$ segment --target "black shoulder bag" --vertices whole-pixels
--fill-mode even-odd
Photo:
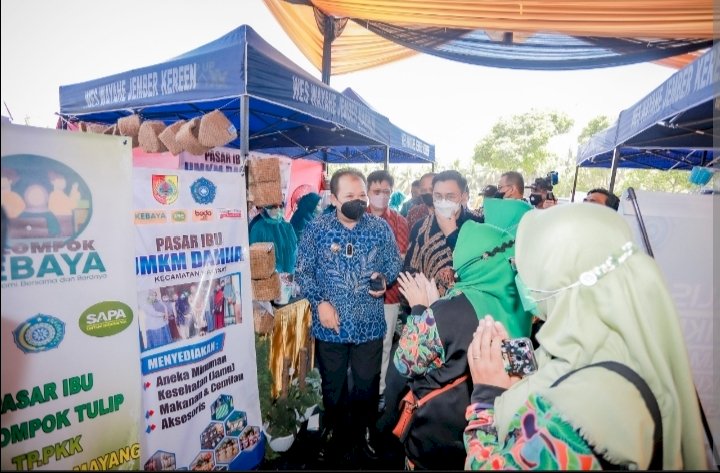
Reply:
[[[629,367],[621,363],[613,361],[604,361],[585,366],[572,371],[562,376],[553,383],[551,387],[555,387],[571,375],[581,370],[596,367],[602,367],[614,372],[624,377],[636,387],[640,393],[654,421],[655,428],[653,438],[653,453],[648,470],[662,470],[663,464],[663,439],[662,420],[660,410],[656,399],[649,387],[642,377]],[[606,461],[601,455],[595,454],[604,470],[609,470],[628,469],[621,466],[615,465]]]

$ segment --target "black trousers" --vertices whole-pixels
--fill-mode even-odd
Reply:
[[[343,344],[316,340],[316,351],[318,367],[322,380],[322,390],[324,410],[324,426],[334,430],[337,436],[351,435],[355,441],[363,438],[367,427],[373,429],[377,418],[377,409],[382,353],[382,338],[359,344]],[[348,392],[348,372],[352,375],[352,393]],[[345,414],[350,413],[349,419]]]

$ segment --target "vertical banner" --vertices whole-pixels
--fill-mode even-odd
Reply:
[[[138,368],[137,303],[133,270],[132,219],[131,152],[126,138],[76,133],[2,124],[2,206],[8,218],[7,238],[2,257],[2,354],[1,461],[3,470],[138,469],[141,400],[140,373]]]
[[[187,468],[193,470],[252,469],[263,459],[265,442],[262,436],[254,344],[244,172],[222,172],[135,168],[133,177],[136,235],[136,269],[143,391],[142,467],[146,470]]]
[[[637,201],[646,229],[655,260],[662,270],[678,312],[689,356],[696,388],[716,444],[720,441],[720,415],[717,368],[714,357],[718,344],[713,334],[719,319],[713,311],[713,302],[717,295],[717,286],[714,282],[713,265],[713,246],[718,237],[713,235],[713,195],[676,194],[635,190]],[[621,200],[620,214],[624,216],[635,233],[637,245],[644,248],[637,217],[633,205],[626,192]]]

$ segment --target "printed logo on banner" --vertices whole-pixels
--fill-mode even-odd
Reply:
[[[216,196],[216,187],[214,183],[206,178],[202,177],[193,182],[191,186],[191,194],[196,203],[203,205],[209,204],[213,202]]]
[[[157,210],[140,210],[134,212],[134,220],[136,225],[141,224],[159,224],[167,222],[167,215],[165,211]]]
[[[209,209],[194,209],[193,211],[192,220],[196,222],[206,222],[214,220],[214,214],[213,210]]]
[[[240,209],[219,209],[219,218],[220,220],[225,219],[231,219],[242,218],[242,210]]]
[[[13,336],[15,343],[22,352],[27,353],[38,353],[57,348],[63,339],[65,332],[65,323],[61,320],[53,316],[44,314],[37,314],[19,325],[13,332]]]
[[[81,315],[79,319],[79,327],[85,334],[96,337],[112,336],[121,332],[131,325],[133,318],[133,313],[131,308],[127,305],[119,301],[104,301],[93,305],[85,310]]]
[[[178,211],[173,211],[171,215],[171,220],[174,222],[179,223],[186,222],[187,220],[187,212],[184,210],[176,210]]]
[[[92,197],[90,187],[76,171],[64,163],[38,155],[18,154],[3,156],[2,167],[2,206],[8,216],[7,244],[4,251],[1,278],[4,288],[17,286],[20,282],[24,285],[64,283],[77,280],[106,277],[106,270],[94,239],[81,240],[79,237],[89,225],[93,211]]]
[[[152,188],[153,196],[157,202],[166,205],[174,203],[177,199],[179,195],[179,179],[177,175],[156,175],[152,174]]]
[[[88,186],[77,172],[63,163],[43,156],[18,154],[3,157],[1,177],[2,185],[2,206],[8,218],[8,246],[28,240],[33,240],[33,245],[40,240],[67,241],[75,238],[88,226],[92,212],[92,196]]]

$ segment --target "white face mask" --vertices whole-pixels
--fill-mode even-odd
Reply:
[[[447,200],[435,200],[433,203],[435,209],[438,214],[444,218],[450,219],[460,208],[460,204],[459,203]]]
[[[369,195],[369,201],[371,206],[376,209],[384,209],[388,207],[389,200],[390,196],[382,193],[378,195]]]

